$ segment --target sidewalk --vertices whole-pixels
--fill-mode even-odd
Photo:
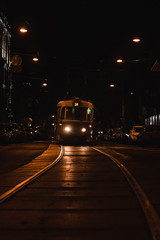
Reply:
[[[60,152],[60,146],[55,143],[57,142],[52,142],[46,150],[40,155],[35,158],[29,163],[20,167],[13,171],[5,174],[2,174],[0,177],[0,195],[9,190],[21,182],[25,180],[41,170],[46,167],[54,161],[58,156]]]

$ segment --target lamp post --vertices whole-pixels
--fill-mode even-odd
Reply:
[[[142,120],[142,116],[141,112],[142,108],[141,93],[141,85],[137,78],[138,76],[138,67],[137,62],[139,62],[151,60],[150,58],[137,59],[125,60],[124,60],[120,58],[120,59],[115,60],[117,61],[115,62],[119,64],[123,63],[127,63],[136,62],[136,74],[138,94],[138,118],[140,123]],[[122,82],[122,124],[126,123],[125,122],[125,107],[124,90],[124,79]],[[137,37],[136,37],[132,39],[132,42],[135,44],[139,44],[141,41],[141,39]],[[132,95],[133,95],[133,92],[129,93]]]
[[[29,30],[30,30],[31,26],[29,22],[30,21],[25,21],[27,20],[23,21],[23,22],[20,27],[19,30],[20,33],[25,35]]]

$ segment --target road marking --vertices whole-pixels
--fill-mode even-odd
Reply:
[[[135,193],[138,199],[147,221],[150,231],[152,235],[152,239],[155,240],[160,240],[160,219],[158,215],[150,201],[143,190],[139,184],[133,176],[121,162],[111,155],[98,149],[94,147],[93,148],[93,149],[110,158],[120,169],[126,178],[129,184]]]
[[[23,188],[36,179],[51,168],[57,164],[62,158],[64,153],[64,149],[62,145],[61,148],[61,149],[59,154],[57,158],[50,164],[46,167],[36,173],[30,177],[16,185],[15,187],[11,188],[11,189],[0,196],[0,204],[2,203],[17,192]]]

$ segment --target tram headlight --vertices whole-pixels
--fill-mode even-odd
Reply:
[[[64,128],[65,132],[69,133],[70,131],[71,133],[71,127],[67,126]]]
[[[83,133],[86,132],[86,128],[82,128],[81,130]]]

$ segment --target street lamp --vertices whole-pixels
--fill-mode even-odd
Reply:
[[[142,40],[139,38],[134,38],[131,40],[135,43],[138,43]]]
[[[31,59],[35,62],[38,62],[39,61],[38,57],[33,57],[33,59]]]
[[[24,27],[22,27],[19,29],[20,33],[24,34],[28,32],[28,29]]]
[[[116,62],[119,63],[123,63],[123,60],[121,59],[117,59]]]
[[[42,85],[42,87],[47,87],[47,83],[45,81]]]

